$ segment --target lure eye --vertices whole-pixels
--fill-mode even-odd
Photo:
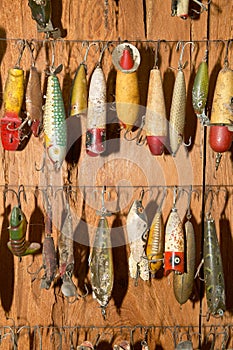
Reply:
[[[179,264],[181,260],[179,256],[175,256],[173,262],[174,260],[174,265],[178,265]]]
[[[21,221],[22,217],[20,213],[18,216],[18,220]]]

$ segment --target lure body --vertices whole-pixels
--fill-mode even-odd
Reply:
[[[82,345],[77,346],[77,350],[94,350],[94,347],[91,342],[87,341],[85,341],[80,344]]]
[[[189,0],[177,0],[177,16],[185,20],[186,19],[188,18],[189,8]]]
[[[215,222],[212,218],[205,220],[204,241],[204,250],[203,248],[204,256],[204,275],[206,296],[208,309],[209,313],[215,316],[223,316],[224,312],[226,308],[225,303],[225,287],[223,270],[221,254],[216,232]]]
[[[28,4],[31,9],[32,17],[38,24],[40,27],[45,28],[49,22],[51,14],[51,1],[49,0],[43,0],[45,1],[37,0],[29,0]]]
[[[17,206],[12,209],[12,210],[10,218],[10,224],[9,229],[10,239],[8,243],[7,242],[8,247],[13,254],[19,257],[21,257],[27,255],[36,253],[40,248],[40,244],[38,243],[30,243],[26,241],[27,221],[25,216],[21,209]]]
[[[211,147],[215,152],[222,153],[228,151],[231,145],[233,138],[233,133],[230,129],[231,122],[233,118],[233,106],[232,102],[233,92],[233,70],[227,67],[223,67],[220,71],[218,75],[215,89],[212,107],[211,116],[211,124],[217,124],[210,127],[210,131],[209,142]],[[227,125],[220,125],[225,124]]]
[[[55,170],[59,170],[65,158],[66,153],[67,133],[65,115],[65,110],[60,86],[59,81],[56,75],[52,73],[48,78],[45,107],[44,108],[44,122],[45,144],[47,150],[48,156],[54,165]]]
[[[27,115],[30,124],[31,125],[31,129],[35,137],[39,136],[42,125],[42,97],[40,79],[39,74],[35,66],[32,66],[30,69],[28,82],[26,92],[26,101],[25,99]]]
[[[97,156],[105,151],[106,131],[106,82],[104,74],[102,68],[99,66],[97,66],[92,74],[89,91],[88,105],[87,120],[86,143],[86,150],[88,155],[93,156]]]
[[[128,240],[130,245],[129,270],[131,278],[138,280],[139,275],[142,280],[149,280],[149,271],[148,262],[145,258],[145,238],[144,236],[147,231],[148,227],[148,220],[146,214],[142,205],[142,200],[135,200],[132,205],[129,211],[126,222],[126,227],[128,236]]]
[[[109,301],[111,297],[114,279],[113,262],[112,250],[111,245],[110,232],[106,218],[103,216],[101,216],[96,233],[93,247],[89,262],[90,268],[90,277],[93,293],[93,297],[97,300],[101,307],[103,317],[105,318],[106,312],[105,310]]]
[[[205,114],[205,108],[207,100],[208,94],[209,81],[208,72],[208,66],[206,61],[202,61],[199,66],[198,69],[197,73],[195,77],[194,83],[192,91],[192,103],[194,111],[196,115],[200,120],[202,124],[203,124],[208,121],[208,119]]]
[[[72,280],[72,276],[74,268],[73,240],[73,236],[72,217],[69,209],[67,209],[66,216],[64,220],[64,223],[61,230],[58,242],[59,262],[59,268],[60,276],[62,280],[62,285],[61,290],[64,296],[69,297],[77,295],[76,288]]]
[[[20,143],[21,135],[21,131],[19,128],[22,122],[20,115],[24,94],[24,71],[17,67],[9,69],[7,79],[5,84],[3,97],[4,115],[1,121],[1,136],[2,144],[5,150],[13,151],[18,149]]]
[[[164,150],[164,145],[166,141],[167,135],[167,127],[166,112],[164,95],[160,70],[157,68],[153,68],[150,72],[149,85],[148,90],[147,105],[145,123],[145,127],[148,145],[150,150],[153,155],[161,155]]]
[[[41,289],[49,289],[55,277],[57,266],[56,252],[53,237],[50,235],[46,235],[44,239],[42,253],[43,261],[43,265],[45,272],[41,282]]]
[[[185,266],[185,270],[183,274],[173,274],[173,289],[176,300],[182,305],[182,304],[186,303],[192,293],[194,280],[195,270],[195,254],[196,256],[195,240],[194,229],[192,223],[188,220],[185,224],[185,239],[186,247],[185,251],[186,253],[185,262],[186,262]]]
[[[171,108],[170,114],[169,129],[170,145],[171,151],[173,156],[175,156],[183,140],[183,136],[185,123],[186,97],[186,91],[185,78],[182,69],[179,69],[176,78],[173,92]]]
[[[133,45],[129,44],[122,44],[115,48],[113,55],[113,62],[117,70],[116,81],[116,89],[115,93],[116,101],[116,109],[118,117],[121,123],[126,130],[131,130],[135,124],[138,117],[140,100],[138,81],[137,73],[136,69],[137,69],[140,63],[140,55],[137,49]]]
[[[165,242],[164,265],[164,275],[167,276],[171,270],[172,271],[182,274],[184,273],[184,235],[181,221],[176,208],[172,208],[172,210],[169,216],[165,230]]]
[[[71,108],[70,115],[72,116],[76,116],[82,114],[86,114],[87,110],[87,94],[88,96],[87,89],[86,66],[84,63],[81,63],[78,68],[75,75],[71,92]]]
[[[149,264],[149,269],[153,277],[154,277],[157,271],[159,270],[162,265],[163,261],[164,245],[164,227],[162,218],[162,214],[159,210],[155,215],[152,222],[148,237],[146,248],[146,254]]]

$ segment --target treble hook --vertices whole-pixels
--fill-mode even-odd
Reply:
[[[19,40],[17,41],[17,45],[19,50],[19,54],[16,64],[15,63],[15,68],[20,68],[20,62],[22,58],[23,53],[26,46],[26,40],[22,39],[24,40]]]
[[[160,212],[161,212],[164,201],[167,195],[167,189],[166,186],[163,190],[163,193],[162,198],[158,207],[157,211]]]
[[[97,45],[97,43],[96,42],[90,43],[88,41],[84,41],[83,43],[82,41],[82,47],[83,49],[86,45],[86,51],[83,59],[82,64],[86,64],[89,51],[91,47],[95,45],[96,47]],[[97,47],[96,51],[96,53],[98,49]]]
[[[186,213],[186,217],[189,221],[190,220],[192,216],[191,211],[191,203],[192,193],[196,193],[198,197],[199,200],[199,194],[198,190],[194,190],[192,189],[192,185],[190,185],[188,192],[187,190],[183,188],[182,191],[182,192],[186,192],[188,196],[188,201]]]
[[[207,219],[211,219],[211,213],[213,204],[214,196],[213,190],[209,188],[206,194],[206,203],[208,198],[209,193],[211,193],[211,195],[208,211],[206,213],[206,217]]]
[[[210,336],[212,336],[212,339],[211,346],[210,350],[214,350],[216,339],[216,334],[214,332],[210,332],[206,337],[206,343],[210,342],[209,341]]]
[[[99,66],[100,68],[102,61],[103,55],[105,50],[108,48],[109,42],[106,42],[104,46],[102,48],[100,52],[99,61],[98,59],[97,66]]]
[[[154,67],[152,68],[157,69],[158,69],[159,56],[160,46],[161,42],[165,42],[167,41],[163,39],[163,40],[158,39],[156,47],[155,56]]]
[[[224,67],[227,68],[228,68],[229,64],[228,55],[229,51],[229,47],[232,41],[232,39],[228,39],[230,40],[227,40],[226,45],[225,43],[226,47],[224,62]]]
[[[128,134],[130,133],[130,130],[126,130],[124,136],[125,140],[130,141],[138,140],[136,142],[136,144],[139,146],[143,146],[146,141],[146,136],[144,137],[141,135],[145,124],[145,119],[146,115],[142,116],[141,124],[135,136],[131,138],[128,138]]]
[[[190,41],[185,43],[185,45],[183,41],[178,41],[176,48],[176,50],[179,50],[181,45],[182,45],[180,56],[178,64],[178,70],[180,70],[184,69],[187,63],[186,61],[183,65],[183,60],[184,50],[187,45],[191,45],[192,47],[192,53],[195,47],[195,44],[194,43]]]
[[[192,0],[201,7],[201,11],[200,12],[194,9],[192,11],[198,14],[200,14],[204,11],[208,11],[208,4],[209,6],[212,1],[213,0],[209,0],[206,4],[203,4],[201,1],[197,0]]]

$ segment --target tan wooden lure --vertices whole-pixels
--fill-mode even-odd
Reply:
[[[125,43],[117,46],[114,50],[112,54],[112,60],[114,65],[117,70],[116,81],[116,89],[115,93],[116,103],[116,108],[118,117],[121,123],[128,131],[132,129],[138,117],[140,100],[139,89],[138,84],[137,69],[140,64],[140,54],[136,47],[129,43]]]

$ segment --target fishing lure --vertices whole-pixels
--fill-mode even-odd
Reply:
[[[94,243],[91,254],[89,259],[90,273],[90,277],[93,294],[93,298],[97,300],[100,305],[103,318],[106,319],[106,308],[111,297],[114,279],[113,260],[111,244],[110,231],[106,217],[112,215],[106,209],[104,205],[104,197],[105,189],[102,192],[102,206],[101,211],[96,213],[101,216],[100,217],[97,230],[95,236]]]
[[[71,92],[70,107],[71,105],[70,115],[73,116],[78,116],[82,114],[86,115],[87,111],[88,100],[87,81],[87,69],[86,62],[87,56],[90,46],[89,46],[84,57],[83,62],[80,63],[74,77]]]
[[[185,261],[185,270],[183,274],[173,274],[173,289],[175,297],[179,304],[183,304],[187,302],[192,293],[193,289],[194,278],[195,272],[195,253],[196,255],[195,246],[195,240],[194,229],[192,223],[188,220],[185,224],[185,250],[186,254]]]
[[[55,69],[51,66],[50,71],[48,78],[46,96],[46,100],[44,108],[44,113],[43,120],[45,139],[45,146],[47,150],[48,156],[54,165],[54,170],[59,170],[61,167],[66,155],[67,134],[66,121],[65,109],[61,90],[59,81],[56,75],[62,70],[62,64]]]
[[[10,239],[7,245],[11,252],[16,256],[20,257],[27,255],[36,253],[40,248],[40,244],[35,242],[31,243],[27,241],[26,242],[27,222],[26,218],[21,208],[20,197],[20,193],[23,191],[20,187],[17,195],[18,201],[18,205],[13,207],[10,217],[9,234]]]
[[[130,344],[127,340],[123,340],[118,344],[114,344],[113,349],[116,350],[129,350],[131,349]]]
[[[53,230],[52,227],[52,208],[50,203],[48,199],[48,197],[46,197],[47,201],[47,209],[45,217],[45,236],[43,244],[42,254],[43,260],[43,267],[45,271],[44,275],[42,278],[40,289],[49,289],[55,277],[57,268],[57,262],[56,251],[53,238],[52,235]]]
[[[117,45],[117,47],[113,50],[112,56],[112,60],[114,65],[117,70],[116,81],[116,89],[115,93],[116,105],[116,109],[118,117],[121,123],[126,130],[129,131],[133,128],[138,117],[140,100],[139,90],[138,83],[137,70],[140,64],[140,54],[136,47],[128,43]]]
[[[103,71],[101,67],[101,61],[103,53],[105,49],[105,47],[101,53],[99,60],[91,78],[89,90],[88,104],[87,119],[86,144],[86,150],[88,155],[93,156],[97,156],[105,151],[106,131],[106,115],[107,111],[106,106],[106,80]]]
[[[25,46],[25,42],[19,42],[20,53],[15,67],[8,70],[8,74],[4,89],[3,96],[3,101],[4,115],[1,119],[1,139],[4,150],[14,151],[18,149],[21,141],[22,136],[21,123],[22,125],[21,112],[22,104],[24,96],[24,72],[22,68],[20,68],[20,63]]]
[[[203,249],[204,259],[204,274],[205,288],[208,310],[209,314],[216,316],[223,316],[226,309],[225,300],[225,287],[223,270],[221,254],[216,232],[215,222],[212,217],[207,217],[205,221],[204,234],[204,245]]]
[[[77,350],[94,350],[94,347],[91,342],[86,340],[87,341],[82,342],[81,345],[77,346]]]
[[[233,70],[229,68],[228,55],[228,49],[230,41],[228,41],[226,49],[226,54],[224,62],[224,66],[218,74],[217,80],[215,88],[213,101],[211,113],[211,122],[209,138],[209,144],[213,151],[217,152],[216,159],[216,170],[218,169],[221,159],[222,153],[228,151],[231,146],[233,138],[232,119],[233,121]]]
[[[148,228],[148,220],[144,208],[142,204],[142,200],[144,195],[144,191],[142,189],[141,194],[139,199],[134,201],[128,213],[126,222],[126,226],[130,248],[129,267],[130,276],[135,279],[135,286],[137,282],[139,276],[143,280],[149,280],[149,271],[148,262],[145,256],[145,234]]]
[[[73,240],[73,232],[72,217],[68,201],[67,200],[66,207],[66,214],[62,228],[60,234],[58,242],[59,262],[59,269],[60,275],[62,282],[61,290],[64,296],[68,297],[72,297],[77,295],[76,288],[72,280],[72,276],[74,268]]]
[[[152,277],[154,277],[157,272],[161,267],[163,263],[164,245],[164,227],[161,208],[162,210],[162,205],[166,195],[166,191],[164,191],[164,194],[161,202],[154,216],[149,232],[147,240],[146,249],[146,255],[148,260],[150,273],[151,273]]]
[[[164,275],[167,276],[171,271],[182,274],[184,273],[184,234],[181,221],[176,207],[176,193],[177,189],[175,188],[173,197],[173,206],[168,218],[168,220],[165,229],[165,241],[164,264]]]
[[[42,107],[42,94],[41,89],[40,76],[35,65],[35,61],[33,55],[33,50],[30,44],[28,44],[29,49],[31,53],[32,59],[32,64],[30,68],[28,81],[26,91],[26,97],[25,101],[26,105],[26,111],[28,122],[35,137],[38,137],[42,128],[42,114],[43,116]]]
[[[188,18],[189,8],[189,0],[172,0],[171,5],[171,16],[177,16],[185,20]]]
[[[184,66],[182,62],[184,50],[186,45],[190,44],[194,47],[192,42],[188,42],[183,45],[180,56],[178,67],[178,72],[175,81],[172,98],[169,126],[170,147],[173,156],[175,156],[180,146],[183,141],[184,128],[185,124],[186,104],[186,87],[185,78],[183,70]]]
[[[167,137],[167,124],[165,102],[163,89],[162,82],[161,73],[158,67],[158,54],[160,42],[159,40],[157,46],[157,51],[155,59],[155,64],[153,68],[150,72],[146,111],[145,124],[147,143],[149,147],[150,151],[153,155],[161,155],[164,150],[164,145],[166,141]]]
[[[194,84],[192,90],[192,103],[194,111],[197,117],[200,121],[202,125],[203,125],[209,122],[209,120],[207,116],[206,117],[205,109],[207,101],[209,84],[208,70],[207,59],[207,50],[205,56],[203,59],[198,68],[198,70],[194,80]]]

